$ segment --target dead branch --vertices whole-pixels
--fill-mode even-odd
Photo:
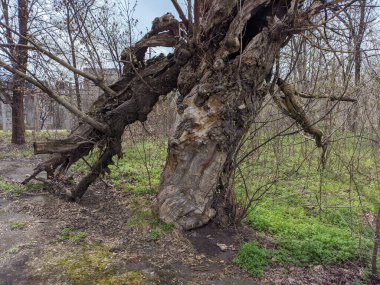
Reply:
[[[305,133],[311,135],[315,140],[317,147],[323,147],[322,137],[323,135],[322,131],[315,127],[314,126],[304,110],[297,101],[294,97],[296,92],[294,86],[289,84],[286,84],[285,81],[278,77],[277,82],[278,86],[285,96],[278,98],[274,98],[277,105],[284,113],[286,115],[295,120],[302,128]]]
[[[283,88],[287,89],[290,93],[296,96],[307,99],[327,99],[331,101],[340,101],[353,102],[357,102],[357,99],[349,97],[341,96],[333,96],[317,95],[313,95],[304,93],[297,91],[294,85],[286,83],[281,79],[279,79],[281,83],[279,83],[283,85]]]
[[[327,99],[331,101],[340,101],[353,102],[357,102],[357,99],[348,97],[331,96],[317,95],[312,95],[303,93],[296,91],[295,91],[294,95],[296,95],[296,96],[308,99]]]
[[[177,0],[171,0],[174,6],[178,13],[180,18],[187,29],[189,28],[189,23],[182,9],[178,3]]]
[[[108,165],[113,163],[113,156],[121,154],[121,138],[126,126],[136,121],[144,122],[161,95],[165,95],[174,89],[177,84],[177,79],[181,65],[176,62],[178,56],[169,55],[168,57],[161,55],[145,63],[140,65],[136,58],[143,60],[147,47],[160,45],[173,46],[179,41],[174,29],[178,29],[178,21],[170,14],[166,14],[154,23],[151,31],[140,41],[135,46],[123,51],[122,58],[127,69],[132,68],[134,72],[125,72],[124,77],[108,87],[116,94],[113,98],[106,92],[95,101],[90,109],[91,117],[110,127],[109,133],[100,133],[90,124],[81,124],[67,139],[34,143],[35,154],[49,153],[54,154],[53,158],[37,166],[33,175],[24,181],[25,184],[43,171],[47,172],[49,177],[57,179],[63,176],[71,165],[88,154],[92,150],[97,147],[102,151],[98,160],[87,175],[80,181],[75,190],[68,194],[72,200],[81,198],[91,183],[101,175],[108,171]]]
[[[192,5],[191,0],[187,0],[187,4],[188,16],[188,22],[189,27],[188,29],[190,34],[193,30],[193,22],[192,9]]]
[[[0,47],[15,48],[15,47],[23,49],[36,50],[37,50],[36,48],[28,45],[16,44],[0,44]]]

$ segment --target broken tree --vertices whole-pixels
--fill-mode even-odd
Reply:
[[[97,146],[101,151],[98,160],[91,170],[68,195],[73,199],[81,198],[91,183],[100,175],[107,172],[114,156],[121,154],[121,138],[126,126],[136,121],[145,121],[159,97],[175,89],[181,94],[177,103],[177,122],[173,136],[169,138],[168,156],[156,199],[156,210],[161,220],[167,223],[173,223],[180,229],[190,229],[204,225],[212,219],[223,225],[233,223],[236,214],[234,193],[230,186],[231,177],[233,173],[235,152],[240,141],[258,112],[267,93],[273,64],[280,50],[294,34],[313,27],[312,17],[331,6],[336,11],[336,4],[344,1],[332,1],[327,4],[317,1],[249,0],[234,0],[194,1],[192,17],[187,18],[177,2],[172,0],[181,18],[181,23],[169,13],[154,20],[152,30],[136,44],[123,52],[124,76],[117,82],[107,88],[102,88],[105,92],[93,105],[89,113],[85,114],[73,109],[82,122],[67,139],[34,144],[36,154],[53,154],[49,160],[40,164],[29,180],[42,171],[46,171],[49,177],[61,177],[71,165],[86,155]],[[160,55],[144,63],[144,57],[148,47],[156,46],[174,47],[174,54]],[[101,81],[92,80],[100,86]]]

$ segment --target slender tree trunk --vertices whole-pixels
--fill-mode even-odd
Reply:
[[[25,92],[25,79],[17,75],[13,75],[13,87],[12,110],[12,143],[17,144],[25,144],[25,132],[24,109],[24,101],[23,103]],[[20,34],[18,42],[19,45],[15,48],[15,53],[16,59],[14,63],[16,68],[24,73],[26,73],[28,58],[28,51],[26,48],[22,48],[28,44],[27,36],[28,38],[28,0],[18,0],[18,16],[19,32]]]
[[[12,143],[21,145],[25,143],[25,131],[24,108],[24,96],[25,90],[24,86],[25,84],[25,80],[14,74],[13,83],[14,83],[13,98],[11,106],[12,110]]]
[[[77,61],[75,47],[76,49],[75,42],[75,38],[76,40],[77,35],[73,35],[73,31],[74,27],[72,26],[72,22],[74,22],[73,18],[70,13],[71,12],[69,3],[66,3],[66,25],[68,33],[70,45],[70,49],[72,65],[75,68],[77,68]],[[74,79],[75,92],[78,110],[82,110],[82,103],[80,91],[79,80],[79,76],[74,71],[73,75]]]
[[[74,74],[75,93],[76,95],[77,106],[79,110],[82,110],[82,102],[79,83],[79,78],[77,74]]]
[[[360,0],[360,17],[358,25],[357,31],[355,31],[355,27],[352,27],[354,36],[354,85],[356,89],[356,95],[359,100],[360,95],[360,91],[359,91],[361,80],[362,53],[361,47],[362,45],[364,35],[366,28],[365,15],[366,17],[366,4],[367,0]],[[358,106],[358,102],[353,105],[350,121],[350,129],[352,132],[356,132],[358,128],[359,111]]]

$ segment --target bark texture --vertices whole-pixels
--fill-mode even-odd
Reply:
[[[173,223],[180,229],[190,229],[204,225],[214,218],[220,224],[224,226],[233,223],[236,214],[234,192],[229,185],[234,168],[234,159],[237,146],[261,106],[265,95],[264,80],[270,73],[276,56],[289,35],[285,26],[286,12],[291,8],[281,1],[245,1],[240,11],[236,1],[218,1],[208,12],[211,17],[202,19],[201,42],[191,50],[192,58],[181,70],[178,81],[178,89],[183,97],[178,104],[176,129],[169,141],[169,152],[157,199],[157,209],[161,220],[168,223]]]

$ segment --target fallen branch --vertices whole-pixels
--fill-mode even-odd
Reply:
[[[330,96],[320,95],[312,95],[299,92],[295,90],[294,96],[295,95],[302,98],[311,99],[327,99],[331,101],[340,101],[353,102],[357,102],[357,99],[349,97]]]
[[[152,59],[148,65],[139,69],[137,73],[123,77],[118,81],[110,86],[117,94],[116,98],[102,94],[93,104],[91,108],[91,116],[105,123],[111,128],[108,134],[100,133],[92,126],[88,124],[81,124],[67,139],[42,142],[38,142],[34,144],[35,153],[54,153],[54,156],[49,160],[38,165],[32,175],[23,182],[25,184],[38,175],[41,171],[46,171],[50,179],[61,178],[65,174],[69,167],[80,159],[89,154],[92,149],[96,146],[101,150],[101,155],[89,173],[82,179],[74,190],[66,193],[73,201],[81,198],[91,183],[108,170],[108,166],[114,162],[112,160],[115,155],[119,155],[121,151],[121,138],[126,126],[136,121],[144,122],[161,95],[166,95],[176,87],[177,83],[177,79],[180,69],[180,65],[176,64],[175,57],[171,56],[158,56],[156,59]],[[142,79],[147,84],[141,84]]]

